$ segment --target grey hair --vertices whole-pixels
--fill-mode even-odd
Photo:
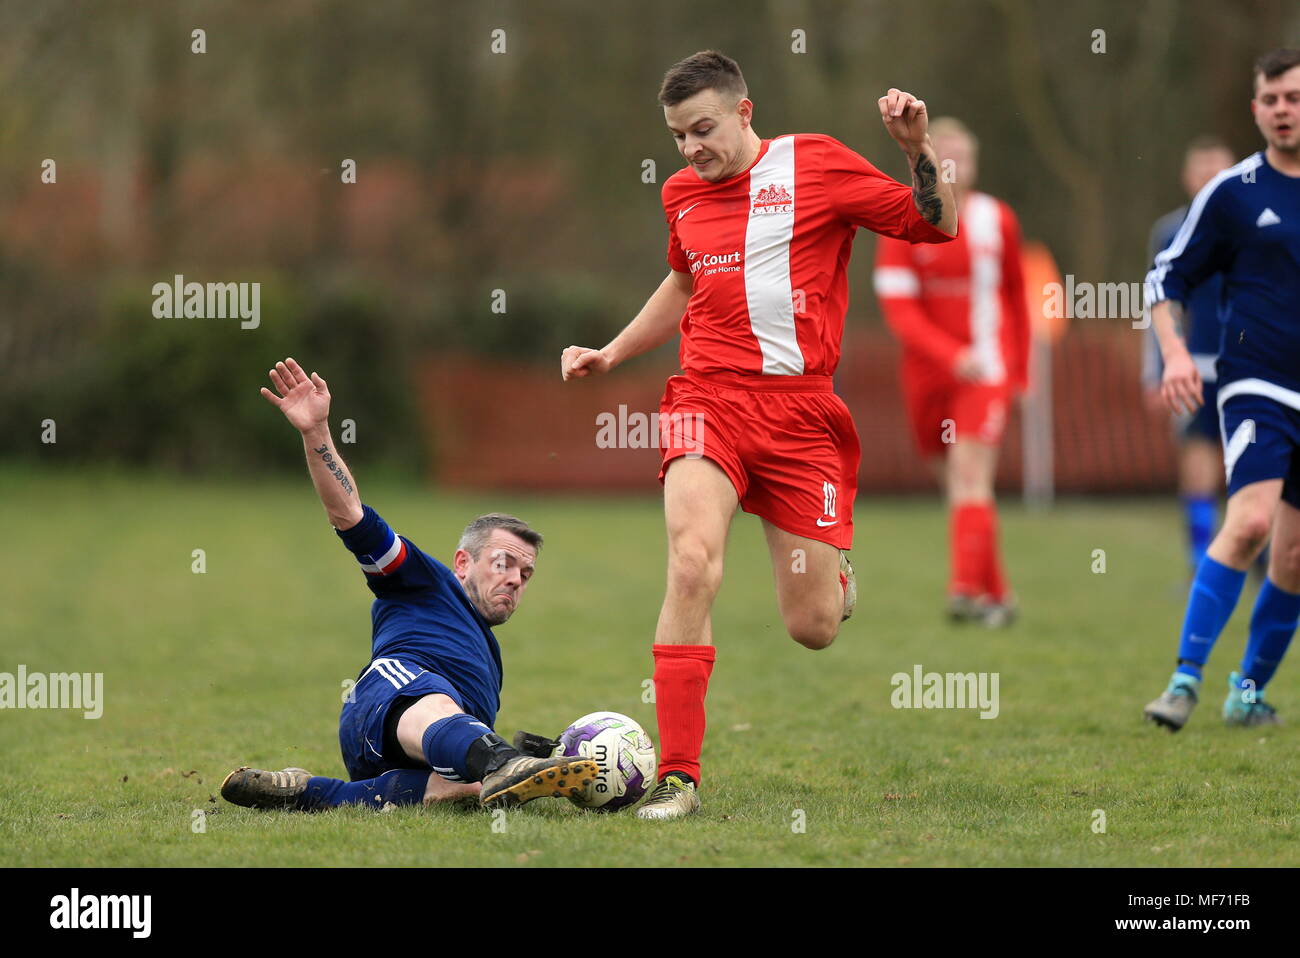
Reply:
[[[456,547],[468,553],[476,561],[494,530],[503,529],[517,536],[539,553],[543,542],[543,536],[518,517],[501,513],[489,513],[475,518],[465,529]]]

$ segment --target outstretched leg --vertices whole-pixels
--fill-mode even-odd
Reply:
[[[426,763],[437,774],[452,782],[464,783],[459,787],[444,790],[450,798],[468,797],[482,782],[480,794],[482,804],[501,807],[519,805],[540,797],[576,796],[594,780],[598,770],[596,763],[588,760],[565,758],[533,758],[522,755],[485,725],[466,713],[447,695],[435,693],[423,696],[404,709],[397,726],[397,740],[408,758]]]
[[[659,786],[637,813],[640,818],[678,818],[699,808],[694,790],[700,779],[700,757],[705,729],[705,698],[714,660],[710,619],[711,608],[721,583],[726,538],[739,498],[725,471],[707,459],[678,458],[669,465],[664,480],[668,554],[667,587],[653,645],[655,698],[660,740]]]
[[[274,772],[241,767],[230,774],[222,786],[223,797],[235,804],[261,808],[294,808],[311,812],[355,803],[380,810],[387,805],[408,805],[481,798],[483,805],[514,806],[542,796],[576,796],[596,777],[597,763],[585,759],[525,757],[478,720],[460,710],[455,701],[445,694],[431,693],[405,703],[396,727],[396,738],[407,758],[427,767],[415,769],[390,769],[379,776],[350,782],[313,775],[299,768]]]
[[[289,768],[277,772],[244,767],[231,772],[221,786],[222,797],[231,803],[253,808],[288,808],[306,811],[316,811],[353,804],[380,810],[389,805],[433,804],[437,802],[469,798],[477,801],[479,785],[466,786],[449,783],[436,773],[422,770],[390,770],[375,778],[349,782],[327,777],[312,776],[305,769]]]

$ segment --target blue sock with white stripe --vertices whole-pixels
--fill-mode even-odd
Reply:
[[[416,805],[422,803],[430,773],[424,770],[391,770],[376,778],[351,782],[325,777],[312,777],[302,795],[296,801],[296,808],[306,811],[315,811],[357,803],[380,811],[386,804],[401,805]]]
[[[454,782],[471,782],[478,781],[467,768],[466,756],[472,743],[492,730],[466,713],[457,713],[434,722],[426,729],[422,738],[422,746],[424,754],[431,767],[443,777]]]
[[[1271,580],[1266,579],[1260,589],[1251,619],[1249,636],[1240,669],[1241,679],[1254,681],[1254,688],[1261,691],[1273,676],[1291,641],[1300,620],[1300,595],[1281,590]]]
[[[1206,496],[1185,496],[1182,500],[1187,531],[1191,569],[1198,568],[1213,537],[1217,516],[1217,510],[1214,498]]]
[[[1204,666],[1218,637],[1231,615],[1239,598],[1246,576],[1245,572],[1232,569],[1219,563],[1207,555],[1198,567],[1191,588],[1178,651],[1179,662],[1176,672],[1189,675],[1199,680]]]

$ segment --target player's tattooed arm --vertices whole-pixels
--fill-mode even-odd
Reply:
[[[928,134],[928,113],[924,101],[896,88],[892,88],[877,101],[883,124],[907,157],[912,175],[914,200],[917,210],[925,221],[950,236],[956,236],[958,227],[956,203],[951,184],[938,175],[938,159]]]
[[[337,529],[345,530],[355,525],[363,516],[363,507],[360,501],[349,469],[334,445],[327,424],[322,424],[303,433],[304,448],[310,474],[317,493],[332,525]]]
[[[261,394],[279,409],[302,436],[307,464],[314,486],[332,525],[341,530],[350,528],[360,521],[364,513],[352,477],[333,443],[328,424],[330,397],[326,381],[315,372],[309,376],[294,359],[288,358],[271,369],[269,376],[276,392],[262,387]]]
[[[938,170],[931,156],[921,151],[912,160],[912,183],[914,202],[918,211],[927,222],[936,227],[942,222],[944,211],[944,203],[938,192]]]
[[[322,462],[328,468],[340,485],[345,494],[351,496],[353,492],[353,487],[342,462],[341,458],[336,458],[330,448],[329,443],[325,443],[311,451],[320,457]]]

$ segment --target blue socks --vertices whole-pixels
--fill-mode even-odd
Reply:
[[[466,713],[458,713],[439,720],[428,727],[423,735],[422,746],[425,757],[434,771],[451,782],[473,782],[478,780],[467,769],[466,757],[472,743],[492,730]]]
[[[1262,690],[1273,676],[1291,641],[1300,619],[1300,595],[1282,590],[1266,579],[1260,589],[1251,619],[1249,636],[1240,669],[1242,682],[1253,681],[1255,689]]]
[[[380,811],[386,805],[417,805],[422,803],[430,774],[428,770],[389,770],[376,778],[351,782],[325,777],[311,777],[305,791],[296,801],[296,808],[306,811],[315,811],[357,803]],[[466,771],[466,758],[471,744],[492,731],[487,726],[467,714],[459,713],[439,720],[426,729],[423,739],[423,749],[430,766],[442,777],[454,782],[477,781]]]
[[[1206,555],[1198,566],[1191,588],[1179,646],[1177,672],[1201,679],[1201,672],[1218,637],[1228,620],[1238,600],[1246,578],[1246,573],[1226,567]]]
[[[304,793],[297,799],[296,808],[306,811],[315,811],[351,804],[361,804],[380,811],[386,804],[401,805],[414,805],[422,803],[430,773],[425,770],[391,770],[376,778],[351,782],[325,777],[311,777]]]
[[[1217,517],[1216,501],[1213,497],[1199,496],[1183,496],[1182,501],[1188,538],[1190,566],[1193,570],[1198,569],[1214,534]]]

